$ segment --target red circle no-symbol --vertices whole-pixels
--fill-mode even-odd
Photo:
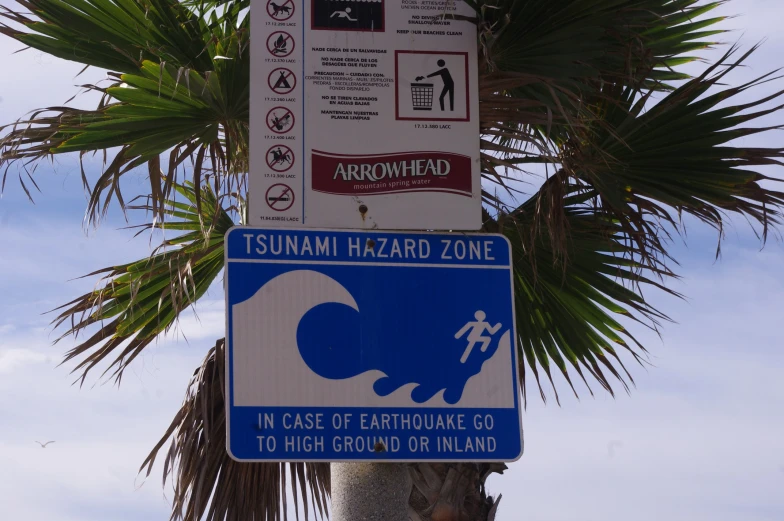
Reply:
[[[270,186],[266,193],[265,198],[267,204],[272,210],[280,212],[286,211],[293,206],[295,199],[294,192],[288,185],[280,183]]]
[[[273,171],[281,173],[287,171],[293,167],[295,160],[295,156],[292,150],[288,146],[282,145],[275,145],[268,150],[266,157],[267,166]]]
[[[269,16],[276,21],[285,21],[290,19],[294,15],[295,7],[293,0],[268,0],[267,5],[267,11]]]
[[[293,114],[290,109],[283,107],[275,107],[269,111],[267,115],[267,125],[270,130],[277,134],[285,134],[291,131],[294,127],[295,119]]]
[[[296,87],[297,82],[295,74],[290,70],[286,68],[276,68],[268,75],[268,85],[271,90],[277,94],[284,95],[291,93]]]
[[[295,45],[294,38],[288,33],[284,31],[276,31],[269,35],[266,43],[268,51],[274,56],[279,57],[287,57],[294,51]]]

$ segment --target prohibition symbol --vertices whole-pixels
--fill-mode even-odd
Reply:
[[[297,81],[295,75],[291,70],[284,68],[277,68],[272,71],[268,77],[268,85],[272,91],[278,94],[283,95],[289,94],[295,89]]]
[[[294,115],[290,110],[284,107],[275,107],[268,112],[267,117],[267,127],[273,132],[277,134],[285,134],[291,131],[294,125]]]
[[[280,57],[285,57],[290,55],[294,51],[295,45],[294,38],[288,33],[284,31],[275,31],[268,38],[266,44],[268,50],[273,56]]]
[[[284,145],[277,145],[270,148],[267,153],[266,160],[268,167],[275,172],[285,172],[292,168],[294,164],[294,153],[290,148]]]
[[[272,210],[280,212],[286,211],[292,207],[295,199],[293,190],[287,184],[275,184],[268,189],[265,196],[267,204]]]
[[[295,8],[293,0],[273,0],[269,0],[267,4],[267,12],[271,18],[277,21],[284,21],[289,19],[294,15]]]

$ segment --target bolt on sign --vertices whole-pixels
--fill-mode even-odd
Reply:
[[[251,12],[252,22],[250,212],[250,224],[277,227],[296,227],[473,230],[481,228],[481,212],[476,25],[453,15],[474,16],[473,10],[461,0],[254,0]]]

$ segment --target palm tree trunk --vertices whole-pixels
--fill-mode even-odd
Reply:
[[[493,521],[500,497],[495,500],[486,494],[485,481],[492,472],[502,473],[508,467],[501,463],[421,463],[410,465],[409,470],[413,485],[409,499],[409,512],[411,521]]]
[[[331,473],[332,521],[408,521],[408,501],[412,485],[407,467],[403,464],[347,463],[331,463],[330,468]]]
[[[331,468],[333,521],[493,521],[500,497],[494,500],[485,493],[485,481],[492,472],[502,473],[506,468],[504,464],[466,463],[424,463],[407,465],[393,464],[362,464],[332,463]]]

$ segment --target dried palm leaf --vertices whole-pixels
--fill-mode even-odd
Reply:
[[[172,521],[222,521],[227,520],[270,521],[287,520],[288,510],[286,489],[290,486],[293,494],[294,510],[299,518],[300,498],[306,521],[312,513],[322,519],[326,515],[330,488],[329,463],[240,463],[230,458],[226,450],[225,385],[225,342],[221,338],[209,352],[201,367],[196,370],[189,385],[184,403],[164,435],[143,463],[140,471],[150,475],[157,457],[167,441],[172,440],[165,457],[163,473],[164,486],[168,479],[173,480],[174,490]]]

